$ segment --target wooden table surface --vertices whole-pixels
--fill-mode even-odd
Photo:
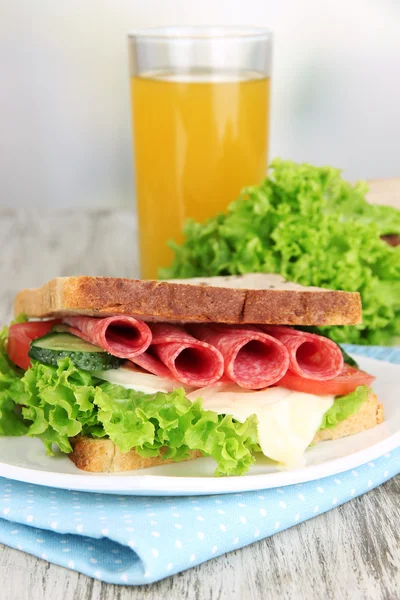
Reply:
[[[343,600],[395,600],[400,598],[400,477],[397,477],[365,495],[302,524],[240,550],[232,552],[155,584],[136,588],[108,585],[15,550],[0,545],[0,600],[129,600],[187,599],[192,600],[277,600]],[[116,276],[133,276],[136,272],[134,245],[135,230],[132,213],[111,211],[54,213],[42,211],[18,213],[3,211],[0,215],[0,233],[2,257],[0,263],[0,311],[1,323],[10,319],[13,296],[22,287],[36,286],[55,276],[86,274]]]

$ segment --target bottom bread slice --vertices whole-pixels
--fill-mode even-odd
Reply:
[[[313,443],[317,443],[321,441],[333,440],[352,435],[373,427],[383,422],[384,418],[384,410],[383,405],[379,403],[376,394],[371,393],[366,401],[361,404],[360,410],[343,421],[333,428],[329,428],[318,431],[314,438]]]
[[[141,456],[133,449],[126,453],[122,453],[114,443],[108,439],[96,439],[85,437],[77,437],[70,439],[70,441],[74,451],[68,455],[79,469],[92,472],[117,472],[140,469],[167,464],[175,462],[173,459],[167,459],[163,458],[167,448],[160,448],[160,456],[149,458]],[[198,458],[203,456],[202,451],[194,450],[189,453],[187,460]]]
[[[176,462],[172,459],[163,459],[166,449],[161,449],[160,456],[152,458],[146,458],[141,456],[133,449],[126,453],[122,453],[110,439],[96,439],[78,436],[70,440],[74,451],[68,455],[79,469],[92,472],[117,472],[141,469]],[[313,440],[313,444],[327,440],[333,440],[358,433],[375,426],[383,421],[383,405],[378,403],[376,395],[371,393],[367,401],[362,404],[360,410],[333,428],[318,431]],[[189,457],[184,460],[191,460],[202,456],[201,451],[190,451]]]

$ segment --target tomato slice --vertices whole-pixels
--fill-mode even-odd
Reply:
[[[30,345],[32,341],[45,335],[51,330],[54,325],[59,323],[59,320],[53,320],[51,321],[37,321],[14,324],[9,327],[7,351],[9,357],[16,365],[25,370],[27,370],[31,365],[30,359],[28,355]]]
[[[285,376],[281,379],[277,385],[284,387],[291,390],[318,395],[345,395],[351,393],[359,386],[370,386],[375,379],[375,377],[350,365],[345,364],[340,374],[336,377],[332,379],[324,381],[307,379],[300,376],[292,372],[288,371]]]

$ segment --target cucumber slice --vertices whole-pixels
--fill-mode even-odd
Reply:
[[[58,351],[62,351],[100,353],[106,351],[101,348],[90,343],[72,334],[65,332],[61,333],[52,331],[44,336],[33,341],[32,346],[38,347],[44,349],[48,349]]]
[[[77,367],[81,369],[91,371],[113,369],[119,368],[123,360],[108,353],[105,350],[69,333],[50,332],[49,334],[37,339],[32,342],[28,354],[30,358],[49,365],[57,366],[58,360],[68,357],[73,363]]]

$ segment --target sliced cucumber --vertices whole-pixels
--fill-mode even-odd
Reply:
[[[77,367],[84,370],[93,371],[119,368],[123,360],[108,353],[105,350],[69,333],[63,332],[50,332],[50,333],[33,341],[30,346],[29,357],[45,364],[56,366],[60,359],[68,357],[73,363]]]
[[[44,336],[33,341],[32,346],[41,348],[42,349],[48,349],[56,351],[86,352],[95,353],[101,353],[106,351],[72,334],[65,332],[61,333],[52,331]]]

